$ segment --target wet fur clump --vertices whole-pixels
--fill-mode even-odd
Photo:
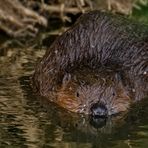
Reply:
[[[119,15],[113,15],[109,13],[97,11],[92,11],[81,16],[75,24],[67,31],[57,38],[53,44],[50,47],[36,68],[33,78],[35,86],[40,94],[50,100],[71,111],[77,112],[81,112],[89,114],[92,103],[100,102],[106,105],[108,109],[108,114],[112,114],[127,110],[131,103],[141,99],[148,95],[148,26],[129,20]],[[111,76],[103,77],[99,69]],[[94,82],[89,79],[83,79],[91,74],[92,75]],[[104,70],[110,68],[113,74],[110,74]],[[102,77],[107,83],[102,83],[101,79]],[[71,77],[66,81],[67,77],[67,73]],[[107,82],[112,80],[112,84]],[[79,82],[83,80],[84,84]],[[95,78],[98,73],[99,77]],[[82,73],[90,69],[90,71]],[[75,71],[81,71],[78,73]],[[93,82],[93,84],[89,83]]]

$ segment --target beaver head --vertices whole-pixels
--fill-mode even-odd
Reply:
[[[122,83],[120,76],[116,73],[110,72],[106,72],[103,70],[99,71],[101,72],[90,70],[89,71],[85,69],[86,70],[78,70],[78,71],[66,74],[65,75],[63,79],[62,87],[58,90],[56,103],[61,106],[70,111],[78,113],[90,114],[94,116],[107,117],[105,116],[111,115],[125,111],[129,108],[129,105],[131,100],[126,89]]]

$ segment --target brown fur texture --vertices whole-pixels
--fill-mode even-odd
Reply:
[[[148,26],[131,21],[119,15],[113,15],[108,13],[97,11],[92,11],[81,16],[75,24],[67,31],[60,36],[51,46],[37,66],[33,78],[34,84],[41,95],[46,97],[50,100],[71,111],[77,112],[81,112],[86,114],[90,114],[90,108],[93,103],[99,102],[103,103],[107,107],[109,115],[127,110],[132,102],[139,100],[148,95]],[[93,79],[84,79],[84,77],[89,77],[90,73]],[[79,97],[76,97],[77,92],[79,92]],[[111,73],[105,69],[111,69]],[[107,83],[111,80],[111,83]],[[83,81],[85,83],[79,83]],[[104,81],[100,80],[104,79]]]
[[[130,95],[122,82],[121,78],[118,72],[110,71],[106,69],[100,68],[96,70],[89,69],[85,68],[80,68],[72,71],[74,72],[70,74],[65,74],[61,88],[58,91],[57,100],[57,104],[71,111],[81,113],[87,114],[91,114],[91,110],[90,109],[92,105],[98,102],[106,106],[108,111],[108,115],[111,115],[119,112],[126,111],[129,106],[131,102]]]

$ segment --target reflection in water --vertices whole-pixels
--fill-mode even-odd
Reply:
[[[33,94],[30,85],[30,77],[34,68],[37,59],[44,54],[44,50],[30,49],[9,49],[5,54],[0,56],[0,68],[1,66],[0,75],[0,147],[13,147],[24,148],[28,147],[30,148],[53,147],[75,148],[80,147],[90,148],[93,147],[101,148],[116,147],[122,148],[135,147],[146,147],[148,144],[147,137],[148,139],[148,119],[147,115],[148,109],[147,110],[148,101],[144,101],[140,104],[136,105],[135,109],[132,109],[130,115],[119,116],[109,119],[105,121],[96,119],[90,119],[90,117],[76,114],[70,113],[58,107],[54,104],[47,102],[47,100],[43,98],[40,98]]]
[[[1,68],[0,75],[0,109],[1,107],[0,114],[0,132],[1,130],[0,139],[0,145],[5,147],[12,146],[34,145],[34,143],[38,143],[41,135],[37,133],[42,133],[37,122],[38,118],[32,114],[33,112],[29,107],[29,102],[25,98],[25,94],[24,94],[22,89],[20,86],[19,76],[23,75],[24,74],[28,75],[29,71],[25,70],[24,64],[25,64],[29,61],[29,57],[31,62],[32,61],[30,57],[32,56],[30,54],[26,59],[25,54],[21,50],[17,52],[18,56],[16,56],[16,54],[13,50],[9,50],[6,56],[1,56],[1,60],[0,64]],[[37,108],[36,103],[35,101],[32,105],[34,105],[34,108]],[[17,50],[15,49],[14,49],[15,52]]]

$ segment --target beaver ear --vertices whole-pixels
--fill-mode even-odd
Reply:
[[[71,74],[67,73],[66,73],[63,78],[62,85],[65,86],[70,82],[71,78]]]

